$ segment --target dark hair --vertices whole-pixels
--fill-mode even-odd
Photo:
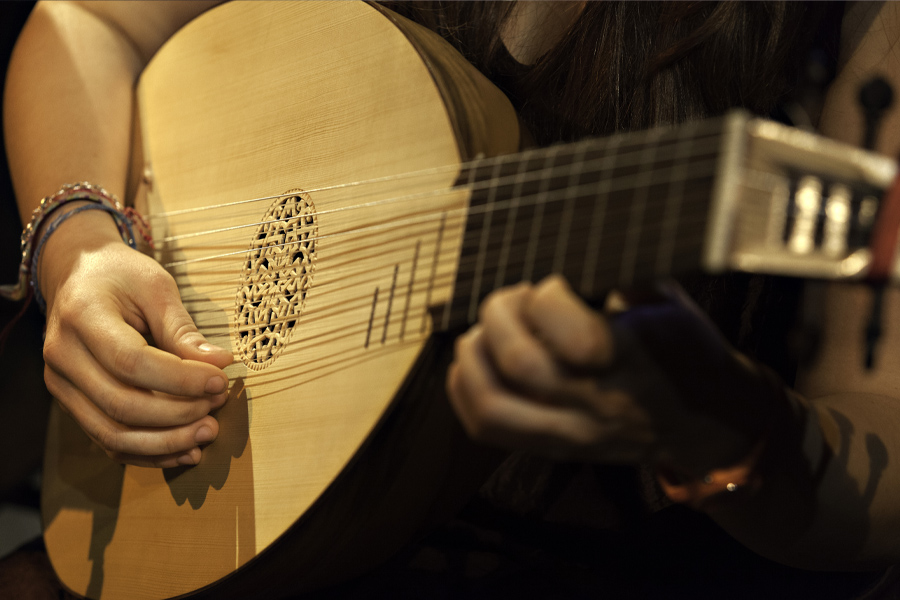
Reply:
[[[506,92],[539,145],[717,115],[733,107],[742,107],[762,116],[771,116],[778,103],[802,85],[809,51],[817,35],[819,45],[835,63],[843,6],[840,2],[749,1],[623,2],[587,2],[585,9],[557,46],[529,67],[517,64],[506,52],[499,33],[514,4],[509,2],[461,2],[451,1],[384,2],[389,8],[439,33]],[[771,365],[790,381],[795,362],[786,342],[799,287],[788,280],[734,274],[714,277],[701,276],[684,281],[686,288],[736,346]]]
[[[507,2],[385,2],[388,7],[434,30],[456,47],[467,59],[501,86],[513,100],[523,121],[540,144],[647,127],[719,114],[736,105],[762,115],[769,115],[780,98],[790,91],[804,65],[803,56],[829,3],[781,2],[588,2],[583,12],[557,46],[528,68],[513,62],[503,47],[499,33],[514,4]]]

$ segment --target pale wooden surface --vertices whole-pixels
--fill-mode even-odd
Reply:
[[[436,55],[425,62],[401,32],[371,6],[353,3],[249,3],[226,4],[195,20],[167,44],[142,76],[139,92],[143,161],[153,175],[143,211],[150,216],[271,196],[301,187],[315,204],[318,231],[312,287],[284,351],[264,369],[252,369],[240,361],[228,368],[233,395],[218,416],[222,431],[198,467],[174,472],[113,465],[62,414],[53,415],[45,469],[44,520],[49,555],[64,584],[78,593],[107,598],[157,598],[186,593],[220,579],[261,552],[295,522],[339,474],[378,421],[406,377],[427,336],[426,299],[437,305],[449,296],[466,202],[465,192],[431,193],[451,186],[459,173],[456,167],[421,178],[326,190],[320,188],[458,163],[467,153],[513,151],[519,146],[515,118],[505,99],[478,74],[461,69],[462,58],[439,56],[450,47],[417,32],[418,47]],[[214,256],[219,258],[171,266],[188,309],[210,341],[234,349],[234,312],[246,254],[269,200],[152,219],[156,239],[229,229],[160,245],[156,255],[163,264]],[[448,76],[433,75],[436,65],[442,73],[465,74],[460,97],[472,97],[474,108],[444,107]],[[474,117],[487,108],[500,109],[499,118]]]

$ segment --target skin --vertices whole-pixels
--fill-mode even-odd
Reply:
[[[727,468],[749,453],[761,437],[752,427],[728,427],[728,423],[750,423],[766,411],[777,412],[772,387],[765,385],[750,363],[722,342],[708,344],[690,363],[677,365],[679,356],[695,345],[674,334],[657,336],[640,352],[616,339],[615,320],[584,305],[561,279],[551,278],[537,284],[496,291],[481,306],[478,324],[457,341],[455,360],[448,373],[447,387],[451,401],[465,428],[477,440],[506,447],[535,450],[556,457],[611,462],[652,461],[662,466],[677,465],[679,472],[698,479],[711,468]],[[900,516],[895,506],[900,480],[896,469],[885,469],[900,452],[900,417],[896,408],[900,393],[900,371],[890,368],[900,356],[900,339],[890,324],[900,322],[900,296],[894,288],[886,292],[884,320],[888,329],[879,347],[879,369],[864,369],[862,337],[869,313],[869,291],[861,286],[832,285],[825,296],[824,342],[818,361],[800,373],[797,388],[806,398],[811,429],[805,432],[786,429],[767,436],[769,448],[790,449],[779,461],[765,461],[760,467],[763,486],[754,495],[712,505],[706,510],[737,539],[761,554],[788,564],[811,569],[875,569],[900,560]],[[900,30],[900,13],[895,4],[851,3],[845,19],[840,71],[826,98],[819,128],[827,135],[856,145],[862,139],[863,121],[855,98],[860,85],[875,73],[881,73],[900,90],[900,63],[892,41]],[[695,311],[684,298],[671,298],[669,316],[636,316],[629,325],[635,329],[670,330],[680,314]],[[900,153],[900,111],[893,111],[882,122],[878,150],[893,157]],[[677,378],[716,377],[726,370],[733,386],[729,391],[687,386]],[[698,321],[693,338],[704,338],[703,323]],[[824,465],[818,482],[811,478],[814,467]],[[715,413],[725,400],[727,414]]]
[[[869,374],[862,369],[858,339],[867,313],[865,292],[848,287],[829,291],[822,361],[802,375],[799,391],[807,396],[813,425],[803,434],[765,426],[784,414],[784,399],[755,366],[730,348],[677,290],[667,289],[656,309],[636,310],[614,318],[585,306],[560,279],[551,278],[535,285],[524,284],[495,292],[481,307],[479,323],[459,340],[447,384],[453,406],[467,430],[477,439],[506,447],[535,449],[556,457],[612,462],[658,461],[693,476],[736,463],[754,448],[766,430],[769,448],[788,448],[780,460],[761,463],[761,488],[708,511],[740,541],[770,558],[809,568],[874,568],[900,560],[900,472],[874,468],[876,455],[900,456],[899,372],[886,367]],[[222,404],[230,352],[207,344],[184,311],[172,279],[155,262],[125,247],[109,217],[91,210],[66,221],[45,246],[38,276],[48,304],[45,380],[60,403],[110,456],[127,463],[157,467],[196,463],[219,429],[210,412]],[[129,152],[133,86],[139,72],[162,43],[209,3],[91,3],[39,3],[17,45],[7,80],[4,117],[8,155],[23,218],[41,198],[67,182],[88,180],[123,193]],[[900,68],[886,33],[900,31],[899,11],[890,4],[848,8],[856,42],[845,47],[842,69],[823,110],[823,132],[856,143],[862,127],[853,109],[856,83],[874,69],[885,70],[900,90]],[[892,365],[900,356],[900,336],[889,331],[881,348],[880,365]],[[895,155],[900,147],[897,117],[889,117],[879,148]],[[518,48],[537,48],[540,36],[529,42],[529,29],[512,27]],[[900,297],[889,291],[886,322],[900,322]],[[814,480],[809,471],[825,455],[821,476]],[[679,335],[660,335],[677,326]]]
[[[219,426],[209,412],[224,403],[227,378],[222,369],[233,361],[229,351],[206,344],[182,306],[172,278],[154,261],[124,246],[110,218],[90,210],[66,222],[49,240],[42,253],[39,280],[48,305],[45,347],[45,382],[60,404],[112,458],[132,464],[163,467],[200,462],[201,446],[215,439]],[[18,41],[10,66],[4,104],[4,121],[10,165],[23,219],[27,219],[39,199],[68,181],[98,181],[117,196],[123,194],[130,147],[130,128],[134,82],[147,61],[173,32],[211,4],[165,2],[157,4],[75,3],[38,4]]]
[[[714,468],[733,463],[746,454],[764,426],[757,414],[760,397],[771,395],[771,389],[748,361],[731,351],[711,323],[675,288],[670,286],[667,295],[613,319],[594,311],[575,295],[562,277],[552,276],[535,285],[524,283],[494,292],[481,305],[478,324],[456,341],[456,360],[449,369],[447,386],[452,404],[472,437],[507,447],[534,450],[556,457],[627,463],[650,460],[667,462],[700,476]],[[681,344],[665,344],[665,339],[687,331],[693,339],[692,348],[686,350]],[[730,413],[742,405],[747,415],[737,427],[726,425]],[[727,409],[712,406],[710,400],[727,394],[732,397]]]

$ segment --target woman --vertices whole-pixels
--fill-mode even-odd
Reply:
[[[829,290],[824,344],[818,364],[800,375],[799,396],[729,346],[674,288],[662,291],[666,301],[636,306],[616,320],[586,306],[558,278],[499,291],[482,305],[479,324],[460,339],[447,383],[452,402],[466,428],[478,439],[556,456],[610,463],[649,461],[669,499],[707,512],[733,536],[760,554],[789,564],[820,569],[878,569],[900,560],[900,516],[892,499],[900,475],[876,460],[900,452],[895,402],[900,375],[887,368],[900,354],[900,337],[888,334],[881,345],[878,371],[866,373],[857,340],[864,325],[866,294],[856,289]],[[437,29],[509,93],[539,143],[690,119],[740,104],[767,115],[788,86],[796,39],[806,23],[802,5],[658,5],[536,4],[454,6],[400,5],[394,7]],[[174,283],[155,262],[125,248],[110,217],[91,210],[74,216],[80,226],[60,226],[43,246],[38,279],[47,303],[46,383],[65,408],[107,453],[125,463],[159,467],[197,464],[202,446],[216,438],[219,424],[208,413],[224,403],[229,352],[206,343],[182,307]],[[125,186],[134,81],[150,57],[178,28],[212,3],[40,3],[20,39],[10,69],[4,113],[10,162],[23,217],[28,217],[38,199],[67,182],[88,180],[121,194]],[[854,102],[858,84],[876,70],[897,84],[900,73],[887,33],[900,31],[900,11],[887,5],[852,4],[844,15],[839,72],[828,93],[819,124],[824,133],[856,144],[863,128]],[[900,146],[897,117],[887,117],[879,143],[882,151],[895,156]],[[888,291],[886,322],[900,314],[900,299]],[[713,72],[696,71],[701,64],[720,66]],[[196,398],[189,404],[164,394]],[[690,354],[680,340],[692,339]],[[678,328],[679,338],[661,333]],[[149,332],[158,348],[145,344]]]

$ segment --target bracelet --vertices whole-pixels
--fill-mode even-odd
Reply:
[[[21,237],[21,257],[18,280],[14,285],[0,285],[0,297],[16,301],[24,299],[34,292],[31,284],[37,280],[32,276],[36,266],[34,240],[36,233],[51,214],[65,204],[74,201],[89,201],[94,206],[101,207],[113,217],[123,241],[134,249],[136,245],[133,229],[135,226],[149,245],[153,246],[149,223],[136,211],[129,207],[123,207],[116,197],[101,187],[85,182],[66,184],[54,194],[43,198],[33,213],[30,221],[23,230]],[[75,209],[54,222],[37,245],[42,247],[48,236],[53,231],[72,214],[82,211]]]
[[[116,220],[122,214],[103,204],[86,204],[56,217],[49,225],[38,243],[33,250],[30,268],[31,284],[35,301],[42,312],[46,312],[46,303],[41,292],[37,275],[37,269],[41,250],[54,231],[65,221],[79,213],[91,210],[98,210],[108,213]],[[127,244],[132,248],[136,248],[131,223],[125,219],[124,223],[128,233]]]

